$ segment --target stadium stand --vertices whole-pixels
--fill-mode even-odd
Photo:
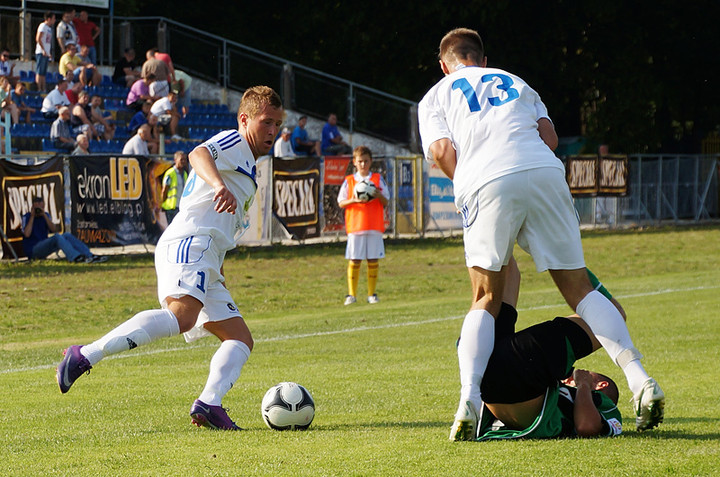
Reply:
[[[190,112],[180,120],[178,127],[180,134],[188,139],[166,143],[165,154],[172,154],[177,151],[189,152],[204,140],[225,129],[237,127],[236,116],[227,106],[194,98]],[[31,124],[21,122],[10,127],[13,151],[32,151],[59,152],[49,138],[50,129],[52,121],[45,118],[39,111],[45,94],[30,90],[30,86],[34,80],[34,71],[22,70],[19,74],[19,81],[26,83],[27,89],[25,96],[25,103],[39,110],[31,116]],[[89,150],[93,153],[121,153],[125,143],[132,133],[127,126],[133,112],[126,108],[125,101],[129,88],[113,84],[110,76],[104,75],[100,85],[87,87],[86,91],[92,96],[97,95],[103,99],[104,109],[112,115],[112,121],[117,127],[114,139],[108,141],[102,140],[91,140]],[[46,79],[49,90],[62,78],[58,72],[48,72]]]

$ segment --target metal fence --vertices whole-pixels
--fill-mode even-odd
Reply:
[[[119,59],[125,48],[133,47],[141,59],[146,50],[155,46],[172,56],[174,64],[190,74],[215,83],[224,88],[241,91],[258,84],[264,84],[272,87],[281,94],[287,108],[321,119],[333,112],[337,114],[339,125],[347,128],[351,133],[362,132],[416,151],[418,144],[416,122],[416,103],[336,76],[331,75],[163,17],[112,17],[94,14],[91,19],[103,30],[97,40],[98,64],[111,65]],[[26,9],[24,42],[22,32],[22,9],[0,6],[0,40],[9,48],[13,56],[29,59],[33,58],[35,30],[43,20],[43,10]],[[58,59],[57,45],[53,41],[54,57]]]
[[[618,226],[689,222],[696,223],[720,218],[719,210],[718,179],[720,172],[720,155],[634,155],[629,157],[629,188],[628,195],[624,197],[606,197],[576,198],[575,203],[583,225],[591,225]]]

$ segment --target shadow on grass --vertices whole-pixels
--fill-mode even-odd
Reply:
[[[153,257],[150,253],[141,255],[130,255],[124,256],[116,255],[110,256],[108,261],[104,263],[70,263],[63,259],[23,261],[17,263],[5,261],[0,263],[0,272],[3,278],[21,278],[37,276],[46,276],[72,274],[82,274],[97,271],[115,271],[150,267],[154,269]]]
[[[445,421],[437,421],[433,422],[386,422],[364,423],[354,423],[334,425],[313,425],[311,429],[326,431],[336,431],[357,429],[388,428],[440,428],[444,429],[446,427],[449,429],[452,423],[449,423]]]

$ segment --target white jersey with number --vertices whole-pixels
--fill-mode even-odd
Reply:
[[[465,199],[490,181],[511,173],[542,167],[553,167],[564,169],[561,162],[539,136],[537,120],[550,117],[538,94],[519,77],[500,69],[470,66],[461,68],[446,76],[431,88],[419,104],[418,111],[420,132],[424,151],[427,158],[431,143],[444,138],[450,139],[456,152],[457,164],[453,181],[456,205],[460,209],[465,203]]]
[[[246,140],[235,130],[227,130],[214,136],[197,147],[204,147],[209,151],[226,186],[235,197],[238,205],[235,215],[225,212],[219,213],[215,211],[213,199],[215,193],[212,187],[208,184],[193,171],[188,176],[179,205],[179,212],[162,236],[160,240],[164,242],[186,237],[201,235],[208,235],[212,237],[214,245],[220,251],[226,251],[234,248],[244,229],[245,214],[252,203],[257,188],[256,179],[256,161]]]

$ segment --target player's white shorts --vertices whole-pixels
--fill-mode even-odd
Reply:
[[[348,235],[345,258],[349,260],[356,260],[379,259],[385,257],[383,237],[382,233],[375,231],[370,231],[362,234],[352,233]]]
[[[578,223],[570,192],[561,169],[546,167],[509,174],[488,183],[471,196],[462,210],[464,231],[464,244],[467,267],[477,266],[490,271],[498,271],[507,264],[512,254],[515,241],[532,256],[538,273],[549,269],[576,269],[585,267]]]
[[[195,327],[184,334],[186,341],[190,342],[211,334],[202,326],[209,321],[214,322],[241,316],[229,292],[223,285],[224,279],[220,272],[225,254],[217,251],[210,236],[192,236],[165,242],[161,240],[155,249],[155,263],[158,286],[158,298],[163,308],[167,306],[166,297],[178,298],[185,295],[189,295],[201,301],[204,305],[198,317]]]

